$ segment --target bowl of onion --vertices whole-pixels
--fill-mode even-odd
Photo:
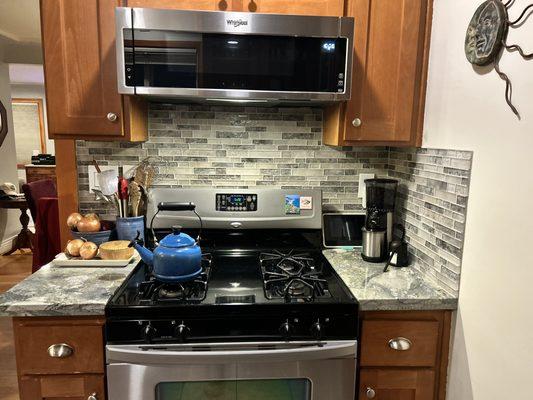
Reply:
[[[114,230],[108,229],[102,230],[104,224],[100,220],[97,214],[92,213],[84,215],[77,213],[72,213],[67,220],[67,224],[71,230],[71,236],[75,239],[81,239],[98,245],[113,240]]]

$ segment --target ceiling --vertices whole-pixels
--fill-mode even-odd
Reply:
[[[40,24],[39,0],[0,0],[0,35],[11,41],[21,43],[40,43],[41,39]]]
[[[8,63],[42,64],[43,60],[41,45],[41,25],[39,9],[39,0],[0,0],[0,61]]]

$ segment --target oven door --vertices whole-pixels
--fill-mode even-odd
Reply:
[[[229,400],[353,400],[355,395],[356,341],[334,341],[330,342],[221,343],[194,345],[107,345],[107,364],[108,394],[110,400],[206,400],[210,399]]]

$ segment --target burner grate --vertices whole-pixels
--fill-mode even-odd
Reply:
[[[150,272],[146,277],[145,281],[140,283],[138,293],[140,304],[150,304],[154,302],[168,302],[199,303],[205,299],[207,292],[212,261],[212,257],[210,253],[206,253],[202,255],[202,273],[194,279],[186,282],[169,283],[158,281]]]
[[[318,267],[315,259],[308,253],[296,252],[292,250],[284,253],[275,249],[274,251],[261,253],[260,258],[260,262],[265,296],[269,299],[284,298],[287,302],[302,301],[312,301],[317,298],[322,297],[331,297],[327,287],[327,281],[321,278],[322,270]]]

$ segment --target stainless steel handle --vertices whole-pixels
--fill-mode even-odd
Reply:
[[[97,393],[93,392],[95,393],[93,393],[89,396],[88,396],[87,400],[98,400],[97,395]]]
[[[107,119],[111,122],[113,122],[117,121],[118,117],[116,113],[109,112],[107,115]]]
[[[72,355],[74,351],[73,347],[65,343],[60,343],[62,344],[54,344],[50,346],[49,347],[47,351],[49,356],[55,358],[64,358],[68,357]]]
[[[398,337],[390,340],[389,340],[388,344],[391,349],[399,351],[406,351],[410,349],[412,345],[412,343],[409,339],[402,337]]]
[[[363,124],[362,123],[361,119],[357,118],[356,118],[352,120],[352,125],[355,127],[359,127]]]
[[[366,397],[370,399],[374,398],[376,394],[374,389],[370,388],[372,387],[367,387],[366,392]]]
[[[298,342],[287,344],[287,342],[217,343],[203,344],[201,350],[192,345],[140,346],[136,345],[108,345],[106,349],[107,359],[109,363],[129,362],[139,364],[165,364],[216,363],[223,364],[237,361],[242,362],[248,361],[277,362],[341,358],[356,358],[357,341],[333,341],[331,342]]]

